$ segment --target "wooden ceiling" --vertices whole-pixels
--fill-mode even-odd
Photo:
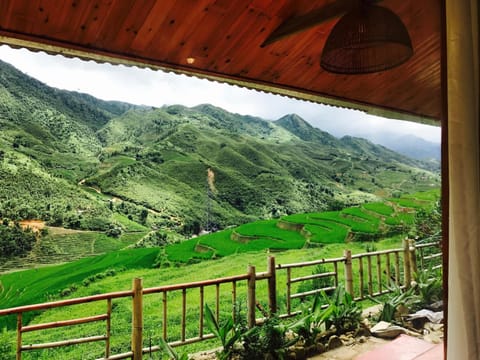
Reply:
[[[319,59],[327,36],[337,20],[337,16],[310,27],[318,16],[327,17],[328,8],[354,3],[358,0],[1,0],[0,5],[0,42],[22,47],[116,63],[136,64],[209,78],[313,101],[361,109],[374,113],[409,120],[439,122],[441,114],[441,0],[379,0],[379,5],[387,7],[400,16],[409,31],[414,49],[414,56],[404,64],[392,70],[366,75],[335,75],[321,69]],[[280,25],[302,30],[265,46],[261,46]]]

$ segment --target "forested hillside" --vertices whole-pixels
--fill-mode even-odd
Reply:
[[[177,105],[155,108],[99,100],[87,95],[53,89],[23,74],[8,64],[0,62],[0,218],[6,223],[27,219],[40,219],[53,226],[87,230],[105,231],[113,235],[139,226],[146,229],[189,235],[203,228],[212,229],[296,213],[328,210],[440,186],[438,169],[433,169],[430,164],[408,158],[359,138],[347,137],[340,139],[313,127],[296,115],[287,115],[274,122],[250,116],[234,114],[207,104],[189,108]]]

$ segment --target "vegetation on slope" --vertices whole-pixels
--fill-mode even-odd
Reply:
[[[163,252],[159,253],[158,266],[167,266],[174,262],[192,263],[197,261],[253,251],[268,250],[275,251],[289,249],[299,249],[304,247],[321,246],[325,244],[342,243],[355,241],[370,241],[398,234],[411,235],[416,234],[419,223],[416,219],[416,212],[424,216],[433,212],[438,203],[439,191],[438,189],[423,193],[412,194],[407,197],[409,203],[415,203],[415,208],[402,207],[389,200],[384,203],[369,203],[336,211],[294,214],[276,219],[257,221],[226,230],[189,239],[180,243],[168,244]],[[421,233],[422,237],[433,234]],[[438,223],[438,219],[430,222]],[[395,200],[402,203],[402,199]]]

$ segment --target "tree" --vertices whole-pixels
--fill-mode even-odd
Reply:
[[[415,216],[415,229],[416,233],[415,235],[422,239],[438,234],[441,230],[442,217],[440,201],[437,201],[434,206],[430,209],[426,209],[422,208],[417,210]]]
[[[145,225],[147,220],[148,214],[148,210],[144,209],[142,209],[140,213],[140,222]]]

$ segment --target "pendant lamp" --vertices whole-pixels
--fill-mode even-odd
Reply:
[[[393,12],[385,7],[364,3],[362,5],[346,13],[333,28],[327,40],[322,53],[320,63],[321,67],[329,72],[343,74],[363,74],[384,71],[400,65],[407,61],[413,54],[413,49],[409,33],[400,18]]]

